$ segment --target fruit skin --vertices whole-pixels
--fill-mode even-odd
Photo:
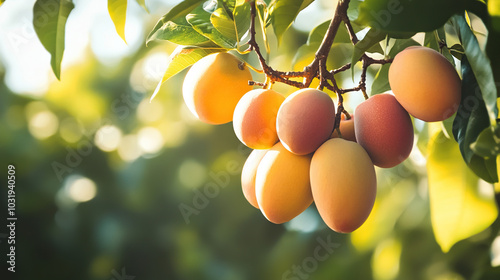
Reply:
[[[250,71],[245,65],[241,66],[241,61],[230,53],[215,53],[204,57],[194,64],[188,72],[184,80],[183,87],[183,94],[184,100],[188,108],[195,116],[204,122],[211,124],[223,124],[231,121],[237,103],[244,94],[253,88],[247,84],[252,78]]]
[[[279,107],[286,98],[281,94],[269,89],[254,89],[245,94],[238,103],[234,111],[233,120],[233,126],[235,133],[239,140],[247,146],[254,149],[268,149],[278,142],[278,137],[276,129],[276,120]]]
[[[355,131],[357,141],[368,153],[373,163],[377,166],[387,168],[395,166],[405,160],[409,155],[412,149],[414,136],[413,127],[410,116],[406,111],[398,102],[394,96],[389,94],[380,94],[371,97],[367,100],[358,105],[355,111],[356,117],[354,121]]]
[[[311,163],[310,176],[312,193],[316,206],[321,217],[328,226],[335,231],[342,233],[348,233],[353,231],[360,227],[368,217],[373,207],[376,195],[376,178],[374,166],[365,150],[358,143],[338,138],[334,138],[325,142],[314,154]]]
[[[450,117],[457,111],[461,98],[461,81],[454,67],[443,55],[432,49],[424,47],[409,47],[396,55],[389,69],[389,80],[390,86],[396,98],[403,107],[413,116],[427,122],[441,121]]]
[[[352,113],[350,119],[346,120],[344,114],[342,114],[340,123],[339,128],[343,139],[351,141],[356,142],[355,132],[354,125],[354,116]],[[339,138],[339,136],[337,132],[337,130],[334,130],[331,136],[331,138]]]
[[[279,138],[283,145],[291,152],[298,155],[305,155],[313,152],[325,141],[332,135],[335,119],[335,107],[331,98],[325,92],[315,89],[307,88],[296,91],[285,99],[278,112],[277,121],[277,130]]]
[[[274,223],[279,224],[289,221],[304,211],[313,201],[311,192],[309,171],[310,169],[311,155],[302,156],[293,154],[284,148],[281,143],[277,143],[274,147],[267,151],[260,163],[257,170],[255,185],[257,201],[260,209],[265,217],[270,221]]]
[[[248,157],[243,167],[241,176],[241,180],[243,193],[248,202],[253,206],[258,209],[259,207],[257,201],[255,189],[255,182],[257,170],[258,166],[265,154],[266,154],[267,150],[253,150]]]

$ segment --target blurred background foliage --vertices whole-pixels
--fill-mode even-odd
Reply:
[[[113,24],[106,14],[105,1],[74,0],[76,7],[68,22],[67,49],[60,81],[56,80],[50,69],[49,58],[29,26],[33,0],[5,2],[0,9],[0,158],[6,174],[8,164],[15,164],[17,177],[16,278],[23,279],[133,279],[201,279],[500,279],[500,239],[495,240],[500,226],[498,221],[485,231],[455,245],[447,254],[443,254],[434,237],[430,220],[425,158],[415,149],[411,157],[401,165],[391,169],[377,170],[379,188],[375,207],[367,222],[358,230],[349,235],[335,233],[325,226],[313,205],[297,218],[283,225],[275,225],[267,221],[260,212],[247,203],[241,191],[240,176],[241,168],[250,150],[238,142],[231,125],[209,126],[194,119],[182,101],[181,86],[185,71],[166,82],[153,102],[148,101],[164,71],[168,56],[176,47],[168,43],[154,43],[145,48],[145,36],[157,19],[179,1],[147,1],[150,14],[145,13],[137,4],[131,4],[127,26],[127,46],[113,31]],[[284,70],[289,69],[297,48],[306,42],[308,31],[328,18],[334,4],[327,1],[316,1],[301,14],[285,36],[278,52],[276,42],[271,42],[270,66]],[[319,247],[329,254],[325,260],[315,259],[315,250]],[[321,245],[327,240],[336,244],[331,253]],[[6,243],[3,238],[1,260],[6,267]],[[289,94],[292,89],[280,84],[275,89]],[[369,85],[378,69],[372,69],[368,78]],[[6,209],[5,187],[0,204]],[[256,66],[257,60],[251,55],[245,58]],[[352,105],[363,97],[352,95]],[[192,210],[188,216],[182,214],[186,206]],[[1,210],[3,222],[7,212]]]

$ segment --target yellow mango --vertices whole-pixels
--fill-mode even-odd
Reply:
[[[317,149],[312,158],[310,172],[311,187],[314,200],[319,213],[326,224],[335,231],[342,233],[348,233],[353,231],[360,227],[368,217],[374,205],[376,193],[376,179],[375,170],[370,158],[364,149],[358,143],[338,138],[334,138],[327,141]]]
[[[256,197],[255,186],[255,182],[257,170],[258,166],[265,154],[266,154],[267,150],[253,150],[250,154],[245,163],[242,170],[241,179],[243,193],[248,202],[254,207],[259,208]]]
[[[201,59],[192,66],[185,77],[182,90],[185,103],[191,112],[199,119],[210,124],[223,124],[232,121],[234,110],[239,100],[244,94],[252,89],[248,82],[252,77],[248,67],[237,58],[231,54],[227,53],[213,53]]]
[[[263,157],[257,169],[255,184],[256,196],[259,207],[265,217],[270,221],[274,223],[279,224],[289,221],[304,211],[312,202],[309,171],[311,159],[311,155],[300,156],[290,152],[279,142],[270,149]]]
[[[444,120],[450,117],[457,111],[461,98],[461,81],[453,65],[442,55],[433,49],[417,46],[407,48],[396,55],[389,69],[389,80],[390,86],[396,98],[403,107],[413,116],[424,121],[431,122]]]
[[[239,140],[247,146],[254,149],[268,149],[278,142],[278,137],[276,129],[276,119],[279,108],[285,99],[285,97],[279,93],[269,89],[254,89],[245,94],[238,103],[234,111],[233,120],[233,126],[235,133]]]

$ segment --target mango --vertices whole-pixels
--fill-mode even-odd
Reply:
[[[313,201],[312,197],[309,172],[312,155],[295,155],[289,151],[279,142],[266,152],[258,167],[255,182],[256,196],[259,207],[265,217],[270,221],[274,223],[279,224],[289,221],[304,211]]]
[[[277,130],[278,136],[284,147],[291,152],[298,155],[305,155],[313,152],[324,142],[329,139],[333,131],[335,119],[335,107],[332,99],[325,92],[315,89],[307,88],[296,91],[285,99],[278,112],[277,119]]]
[[[248,82],[252,77],[248,67],[237,58],[231,54],[227,53],[215,53],[207,56],[196,62],[189,70],[184,79],[182,90],[185,103],[191,112],[199,119],[204,122],[211,124],[223,124],[232,121],[234,110],[238,102],[243,95],[252,89]]]
[[[393,95],[387,94],[380,94],[371,97],[367,100],[358,105],[355,111],[356,116],[354,120],[355,133],[357,142],[367,151],[373,163],[377,166],[387,168],[395,166],[408,158],[413,146],[414,135],[412,122],[410,116]]]
[[[254,89],[245,94],[238,103],[234,111],[233,120],[233,127],[236,135],[241,142],[252,149],[268,149],[278,142],[278,137],[276,129],[276,119],[279,108],[285,99],[285,97],[279,93],[269,89]]]
[[[390,86],[396,98],[403,107],[413,116],[424,121],[430,122],[441,121],[446,119],[453,115],[457,110],[461,99],[461,81],[453,65],[442,55],[433,49],[418,46],[407,48],[396,55],[389,69],[389,80]]]
[[[360,227],[367,219],[374,205],[376,194],[376,176],[374,167],[366,151],[358,143],[339,138],[334,138],[327,141],[317,149],[312,158],[310,171],[311,187],[314,201],[319,213],[323,220],[332,230],[342,233],[348,233],[353,231]]]

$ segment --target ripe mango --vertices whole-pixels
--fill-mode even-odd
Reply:
[[[389,69],[389,80],[390,86],[396,98],[403,107],[413,116],[424,121],[431,122],[444,120],[450,117],[457,111],[461,98],[461,81],[454,67],[443,55],[432,49],[424,47],[415,46],[407,48],[396,55]]]
[[[201,59],[192,66],[185,77],[182,90],[185,103],[191,112],[199,119],[210,124],[223,124],[232,121],[234,110],[239,100],[244,94],[252,89],[248,82],[252,77],[248,67],[237,58],[231,54],[227,53],[213,53]]]
[[[387,94],[380,94],[371,97],[357,106],[355,110],[356,116],[354,120],[355,133],[357,142],[366,150],[374,164],[380,167],[388,168],[395,166],[408,158],[413,146],[414,135],[412,122],[410,117],[406,110],[401,106],[393,95]]]
[[[364,149],[358,143],[338,138],[334,138],[327,141],[317,149],[313,156],[311,163],[310,176],[312,193],[316,206],[321,217],[328,226],[335,231],[343,233],[348,233],[353,231],[362,225],[368,217],[373,207],[376,194],[376,179],[375,170],[370,158]]]
[[[311,191],[309,171],[310,169],[311,155],[295,155],[289,151],[279,142],[264,155],[258,167],[255,182],[256,196],[259,207],[265,217],[270,221],[274,223],[279,224],[289,221],[304,211],[313,202]]]
[[[278,112],[277,121],[277,130],[278,136],[283,145],[287,149],[291,152],[298,155],[305,155],[313,152],[324,142],[329,139],[333,131],[335,119],[335,107],[332,99],[325,92],[315,89],[307,88],[296,91],[285,99]]]
[[[285,97],[279,93],[269,89],[254,89],[245,94],[238,103],[234,111],[233,120],[233,126],[235,133],[239,140],[247,146],[254,149],[268,149],[278,142],[278,137],[276,129],[276,119],[279,108],[285,99]]]

